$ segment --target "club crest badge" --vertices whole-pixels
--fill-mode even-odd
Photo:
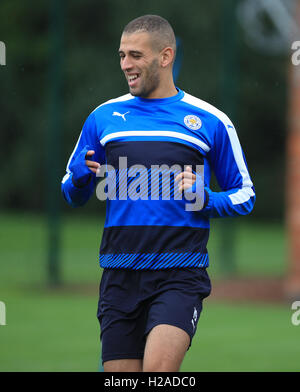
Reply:
[[[197,130],[201,128],[202,124],[202,122],[199,117],[198,117],[194,115],[188,115],[184,117],[184,122],[187,127],[193,130]]]

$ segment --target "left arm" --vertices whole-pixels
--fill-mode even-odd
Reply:
[[[208,154],[208,159],[216,176],[218,183],[223,191],[214,193],[209,187],[205,187],[206,195],[208,198],[206,205],[202,211],[209,217],[221,217],[243,215],[249,214],[252,211],[256,198],[253,185],[248,170],[245,159],[235,128],[229,120],[227,124],[219,121],[215,131],[214,140],[212,147]]]

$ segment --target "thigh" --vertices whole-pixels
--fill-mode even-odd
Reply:
[[[142,363],[143,363],[142,359],[125,359],[121,360],[112,360],[104,362],[103,369],[104,367],[104,372],[142,372]]]
[[[190,343],[190,336],[182,329],[171,325],[161,324],[153,328],[148,335],[146,344],[143,365],[143,372],[175,372],[179,371],[180,367]]]
[[[161,280],[159,284],[157,293],[153,300],[150,304],[146,329],[146,335],[156,326],[162,324],[172,325],[176,327],[180,328],[188,334],[190,338],[190,346],[197,329],[198,320],[202,310],[203,299],[209,295],[211,290],[211,285],[209,277],[205,269],[195,268],[189,268],[185,269],[177,270],[172,271]]]
[[[144,358],[144,371],[178,371],[185,354],[191,344],[196,331],[199,318],[202,308],[203,299],[209,295],[211,290],[210,280],[205,269],[189,268],[188,269],[176,270],[170,272],[166,272],[164,278],[160,280],[157,286],[158,291],[150,304],[146,329],[147,339]]]
[[[137,302],[137,285],[138,275],[134,271],[114,270],[104,270],[100,285],[100,293],[97,316],[100,324],[101,333],[100,337],[102,345],[102,361],[104,368],[108,369],[114,367],[127,367],[136,366],[143,359],[145,344],[145,328],[147,316],[145,307],[141,304]],[[118,360],[131,360],[126,362],[121,362]]]
[[[156,326],[162,324],[172,325],[176,327],[180,328],[188,334],[190,338],[190,347],[192,339],[196,332],[199,318],[202,311],[203,299],[209,295],[211,290],[211,285],[209,277],[205,269],[191,268],[173,271],[159,286],[160,290],[153,300],[150,304],[146,329],[146,335]]]

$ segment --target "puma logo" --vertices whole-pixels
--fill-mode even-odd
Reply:
[[[123,114],[122,114],[118,112],[112,112],[114,113],[111,115],[116,116],[122,117],[125,122],[126,120],[125,115],[126,115],[131,112],[128,112],[130,111],[127,112]]]

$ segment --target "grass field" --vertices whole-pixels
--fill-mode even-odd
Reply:
[[[97,371],[100,353],[99,330],[96,314],[98,295],[97,287],[101,274],[98,264],[98,250],[103,220],[84,218],[77,213],[63,218],[62,227],[61,273],[64,286],[58,290],[47,288],[47,240],[46,221],[40,216],[21,214],[0,214],[1,223],[0,234],[0,301],[5,302],[7,313],[7,326],[0,326],[0,371]],[[229,303],[208,299],[204,304],[204,310],[199,321],[197,334],[181,368],[182,371],[300,371],[300,327],[292,326],[290,303],[275,304]],[[279,224],[265,224],[251,223],[245,224],[246,220],[235,221],[236,246],[235,253],[238,261],[235,274],[239,276],[282,276],[285,272],[285,245],[283,229]],[[211,266],[209,270],[212,280],[220,278],[223,270],[220,266],[220,238],[222,229],[217,221],[213,226],[209,246],[211,257]]]

